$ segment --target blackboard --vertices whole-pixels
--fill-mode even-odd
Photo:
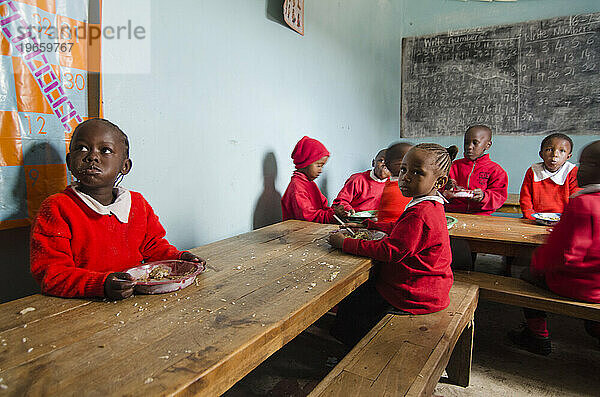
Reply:
[[[600,132],[600,12],[499,26],[475,28],[422,37],[402,38],[402,83],[401,136],[410,137],[463,134],[471,124],[484,124],[490,126],[495,134],[522,135],[562,132],[569,134],[595,134]]]

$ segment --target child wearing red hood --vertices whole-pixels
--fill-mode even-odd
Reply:
[[[305,135],[296,145],[291,155],[296,169],[293,173],[291,180],[281,200],[283,220],[294,219],[322,223],[335,223],[334,214],[338,211],[337,216],[345,216],[345,211],[342,205],[335,210],[328,206],[327,200],[314,181],[320,174],[329,157],[330,153],[322,143]]]
[[[508,175],[500,165],[492,161],[485,152],[492,144],[492,132],[490,128],[484,125],[474,125],[467,129],[464,138],[464,158],[453,162],[449,175],[451,189],[445,191],[444,196],[450,201],[446,206],[446,212],[453,212],[468,213],[480,215],[490,215],[502,206],[507,198]],[[460,194],[470,195],[467,197]]]

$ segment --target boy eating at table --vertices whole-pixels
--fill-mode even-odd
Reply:
[[[600,218],[600,140],[592,143],[585,147],[580,156],[580,164],[577,174],[577,183],[582,189],[573,195],[567,204],[559,222],[554,227],[546,243],[535,251],[529,269],[521,276],[526,280],[562,296],[592,303],[600,303]],[[510,331],[509,336],[516,345],[531,352],[542,355],[551,354],[551,343],[546,321],[546,313],[538,310],[524,309],[527,326],[520,331]],[[585,330],[600,342],[600,322],[585,320]]]
[[[385,165],[385,157],[386,150],[382,149],[375,157],[372,161],[372,169],[370,170],[354,174],[350,176],[339,193],[336,199],[332,202],[332,207],[342,206],[346,212],[354,213],[359,211],[374,210],[378,208],[382,193],[387,180],[390,174]]]
[[[524,217],[533,220],[533,213],[544,212],[562,213],[571,195],[580,189],[577,186],[577,167],[572,163],[568,161],[572,156],[573,142],[569,136],[559,133],[555,133],[545,137],[542,141],[539,154],[543,161],[532,165],[526,172],[520,193],[520,207]]]
[[[383,222],[395,222],[402,214],[406,206],[410,201],[411,197],[405,197],[400,190],[398,184],[399,175],[402,162],[404,156],[414,145],[404,142],[400,142],[391,145],[386,149],[385,158],[385,164],[390,173],[389,179],[384,186],[379,205],[377,217],[378,221]]]
[[[442,310],[449,305],[449,292],[453,283],[453,274],[450,266],[451,258],[450,243],[444,209],[444,198],[437,192],[447,184],[447,174],[451,163],[458,150],[456,146],[445,148],[436,144],[418,144],[407,152],[401,164],[398,184],[403,195],[412,198],[406,209],[395,222],[377,222],[367,221],[367,228],[385,231],[389,236],[377,241],[349,238],[341,232],[331,234],[328,241],[334,248],[340,248],[345,252],[369,257],[378,261],[379,268],[369,280],[350,295],[339,306],[335,323],[331,331],[332,335],[350,347],[354,345],[388,312],[411,314],[425,314]],[[359,224],[346,224],[345,227],[359,227]]]
[[[281,200],[283,221],[290,219],[303,220],[320,223],[335,223],[334,213],[339,217],[347,215],[342,205],[334,209],[327,205],[327,200],[314,181],[322,172],[324,166],[328,160],[330,153],[322,143],[305,135],[295,146],[291,155],[296,169],[293,173],[291,180]]]
[[[72,135],[66,160],[68,168],[77,182],[60,193],[48,197],[42,204],[32,228],[31,241],[31,273],[40,285],[43,293],[64,297],[105,297],[109,299],[122,299],[133,295],[133,277],[124,271],[145,262],[170,259],[179,259],[201,263],[205,261],[189,252],[178,250],[165,239],[165,231],[151,207],[141,195],[117,186],[122,178],[131,171],[132,163],[129,157],[129,142],[127,136],[114,123],[98,118],[85,121],[76,127]]]
[[[502,206],[506,200],[508,195],[507,191],[508,177],[504,169],[499,165],[491,160],[485,152],[492,146],[492,132],[489,127],[482,125],[474,125],[467,129],[464,138],[464,158],[455,161],[450,168],[448,189],[443,194],[450,201],[446,206],[446,211],[477,214],[482,215],[490,215]]]

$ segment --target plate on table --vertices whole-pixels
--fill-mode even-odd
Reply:
[[[134,277],[135,281],[135,285],[134,292],[142,294],[155,294],[173,292],[184,288],[192,284],[195,280],[197,275],[206,270],[203,264],[179,260],[165,260],[161,261],[152,262],[126,270],[127,273]]]
[[[474,196],[474,192],[471,190],[460,190],[453,192],[453,197],[458,198],[471,198]]]
[[[361,222],[367,219],[372,219],[376,217],[378,212],[377,210],[369,210],[367,211],[360,211],[348,216],[348,220],[352,222]]]
[[[447,228],[449,229],[457,223],[458,221],[457,219],[451,216],[446,215]]]
[[[534,213],[532,215],[538,224],[546,226],[552,226],[558,223],[560,219],[561,215],[561,213]]]
[[[347,233],[345,233],[346,237],[357,239],[374,240],[379,240],[387,236],[385,232],[377,230],[373,230],[365,229],[362,228],[360,229],[355,230],[355,236],[353,236]]]

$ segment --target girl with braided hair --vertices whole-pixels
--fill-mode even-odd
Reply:
[[[385,231],[389,236],[377,241],[347,238],[342,231],[329,235],[329,244],[348,253],[369,257],[377,261],[376,270],[371,278],[343,301],[339,306],[335,323],[331,331],[332,335],[349,346],[354,345],[388,312],[412,314],[426,314],[442,310],[449,305],[449,292],[453,282],[453,274],[450,266],[452,258],[444,208],[445,201],[438,191],[446,185],[451,164],[458,151],[456,145],[446,148],[432,143],[418,144],[408,151],[402,161],[398,182],[402,195],[412,198],[403,214],[394,222],[377,222],[367,221],[367,228]],[[362,227],[358,224],[347,224],[343,227]]]

